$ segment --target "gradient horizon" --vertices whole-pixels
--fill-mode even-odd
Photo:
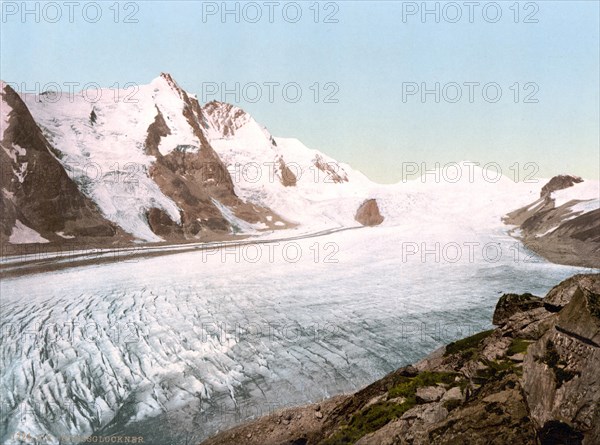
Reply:
[[[255,23],[229,15],[226,22],[206,12],[223,2],[148,2],[101,2],[103,18],[92,24],[76,13],[71,24],[60,1],[63,15],[59,21],[50,24],[44,17],[5,15],[7,5],[23,2],[2,2],[0,78],[8,82],[22,84],[33,90],[36,83],[93,82],[106,87],[128,83],[146,84],[163,72],[169,72],[185,90],[197,94],[201,102],[208,86],[274,82],[300,84],[303,96],[296,104],[276,93],[272,104],[264,94],[256,103],[224,97],[244,109],[276,136],[299,138],[302,142],[358,169],[375,181],[388,183],[401,181],[401,165],[407,162],[426,163],[429,168],[452,161],[498,162],[505,170],[515,163],[535,162],[539,167],[538,178],[568,173],[595,180],[600,176],[599,91],[600,65],[599,2],[499,2],[503,18],[492,24],[476,13],[472,24],[465,17],[455,24],[441,18],[438,24],[430,14],[424,24],[419,14],[403,16],[414,3],[420,8],[423,2],[297,2],[303,15],[296,24],[275,13],[273,23],[266,20],[266,2],[254,2],[262,8],[263,18]],[[430,94],[424,104],[417,96],[402,96],[404,82],[448,85],[463,82],[496,83],[502,87],[503,99],[491,104],[476,94],[474,104],[463,98],[455,104],[443,99],[437,104]],[[539,88],[535,96],[537,103],[524,103],[524,85],[530,82]],[[325,85],[337,85],[336,103],[324,103]],[[449,4],[456,3],[466,12],[463,2],[428,2],[427,7],[451,10]],[[129,3],[137,4],[136,23],[123,23],[130,9]],[[529,4],[536,5],[535,23],[524,23],[525,16],[534,9]],[[337,7],[336,23],[322,23]],[[519,82],[520,95],[517,104],[511,86]],[[30,2],[27,7],[48,7],[49,2]],[[312,88],[318,81],[320,96],[316,104]],[[519,11],[519,23],[514,23],[514,7]],[[118,24],[113,20],[116,7],[119,13]],[[315,24],[315,7],[320,13]],[[282,1],[280,7],[293,3]],[[76,2],[83,6],[92,2]]]

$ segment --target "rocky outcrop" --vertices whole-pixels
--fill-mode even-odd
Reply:
[[[368,199],[361,204],[356,213],[355,218],[356,221],[365,226],[375,226],[380,224],[384,221],[384,217],[381,215],[376,199]]]
[[[569,431],[572,436],[580,436],[583,444],[597,444],[600,440],[600,389],[598,385],[598,371],[600,367],[600,295],[579,287],[568,304],[557,314],[554,325],[529,350],[523,365],[523,387],[533,420],[537,429],[548,435],[559,425],[563,425],[559,432]]]
[[[573,186],[574,184],[583,182],[583,179],[579,177],[570,175],[559,175],[554,177],[546,184],[542,188],[540,193],[540,197],[543,198],[550,196],[551,193],[555,191],[564,189]]]
[[[600,363],[600,274],[575,276],[554,287],[544,299],[528,294],[506,294],[499,300],[494,316],[496,328],[450,344],[413,366],[401,368],[354,394],[299,408],[291,408],[222,433],[206,441],[204,445],[225,445],[240,437],[246,444],[333,444],[350,443],[363,445],[478,444],[524,444],[541,445],[570,444],[591,445],[600,443],[600,384],[598,380]],[[307,416],[310,422],[286,421]]]
[[[543,186],[538,200],[529,205],[516,210],[506,215],[504,219],[505,223],[515,225],[519,230],[512,230],[513,234],[522,240],[525,245],[534,252],[554,262],[561,264],[598,268],[600,267],[600,209],[594,209],[591,205],[589,210],[582,210],[578,205],[590,204],[590,200],[573,200],[557,206],[552,194],[554,192],[568,188],[584,181],[579,177],[567,175],[561,175],[552,178],[548,183]],[[600,199],[600,190],[595,199]]]
[[[292,187],[296,186],[297,182],[297,178],[288,166],[284,162],[283,158],[279,158],[279,169],[281,173],[281,177],[280,180],[282,184],[286,187]]]
[[[316,155],[313,161],[313,165],[321,171],[326,174],[325,182],[330,182],[337,183],[348,182],[348,178],[346,174],[337,164],[325,162],[322,156]]]

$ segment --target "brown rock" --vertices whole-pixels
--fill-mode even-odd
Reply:
[[[297,179],[294,173],[287,166],[282,158],[279,159],[279,164],[281,175],[280,181],[285,187],[289,187],[296,186]]]
[[[570,187],[577,183],[583,182],[582,178],[576,176],[566,175],[559,175],[554,177],[546,184],[542,188],[540,193],[540,197],[544,197],[549,196],[552,192]]]
[[[431,386],[427,387],[417,388],[416,395],[417,400],[423,403],[427,403],[439,401],[445,393],[447,391],[443,387],[437,386]]]
[[[543,306],[543,302],[541,298],[532,295],[527,293],[521,295],[515,294],[504,294],[497,303],[493,317],[493,324],[497,326],[501,326],[507,323],[510,318],[517,313],[529,311],[529,310]]]
[[[600,280],[598,280],[597,276],[592,275],[578,274],[562,282],[550,290],[550,291],[543,299],[544,304],[551,310],[558,311],[569,303],[574,295],[579,290],[586,289],[592,292],[600,293]]]
[[[570,301],[559,313],[554,315],[555,324],[535,343],[530,346],[523,362],[523,385],[534,422],[549,444],[566,435],[581,435],[584,439],[572,443],[595,444],[600,440],[600,391],[597,378],[600,367],[600,295],[578,286],[572,292],[574,279],[565,281],[551,291],[553,296],[573,293]],[[586,282],[591,287],[595,287],[600,280],[600,275],[587,275],[576,279]]]
[[[380,212],[376,199],[368,199],[361,204],[356,213],[355,218],[356,221],[365,226],[375,226],[380,224],[384,221],[384,217],[380,213]]]

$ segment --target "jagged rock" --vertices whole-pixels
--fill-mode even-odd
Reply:
[[[454,387],[450,389],[442,396],[441,400],[442,404],[443,402],[459,400],[463,400],[464,396],[461,389],[458,387]]]
[[[321,155],[316,155],[313,161],[314,166],[326,174],[325,181],[330,182],[337,183],[348,182],[348,178],[346,174],[337,164],[325,162],[325,161]]]
[[[426,424],[432,424],[444,420],[448,416],[448,412],[440,403],[426,403],[428,404],[416,406],[405,413],[401,418],[401,420],[416,420],[421,421]]]
[[[279,159],[280,177],[280,182],[286,187],[292,187],[296,186],[297,182],[297,178],[290,168],[286,164],[282,158]]]
[[[355,220],[361,224],[365,226],[375,226],[381,224],[385,218],[380,214],[379,208],[375,199],[369,199],[364,201],[358,209],[355,216]]]
[[[538,429],[544,432],[546,438],[552,438],[552,431],[561,436],[566,430],[583,435],[582,445],[595,444],[600,441],[600,389],[598,385],[598,369],[600,369],[600,295],[578,287],[573,293],[569,303],[554,317],[555,323],[537,342],[530,347],[523,363],[523,385],[532,417]],[[562,283],[552,292],[565,294],[574,288],[572,279]],[[586,279],[594,280],[598,284],[599,275],[587,275]],[[556,421],[565,424],[565,428],[554,428]]]
[[[86,242],[95,242],[99,244],[107,244],[119,241],[130,241],[130,237],[103,216],[94,202],[82,193],[73,179],[67,173],[58,160],[59,154],[38,126],[24,101],[15,90],[3,82],[0,85],[0,106],[9,108],[8,122],[3,123],[2,146],[0,153],[0,187],[3,191],[0,195],[0,244],[7,245],[10,241],[11,234],[18,225],[24,226],[38,233],[42,239],[54,244],[65,244],[65,237],[84,236]],[[4,253],[12,253],[8,247]]]
[[[518,363],[522,363],[524,361],[525,355],[524,353],[518,353],[513,355],[512,355],[508,358],[511,360]]]
[[[543,300],[536,296],[526,293],[521,295],[513,294],[504,294],[497,303],[493,317],[493,324],[497,326],[504,326],[513,315],[543,306]]]
[[[482,347],[481,356],[487,360],[496,360],[501,357],[505,355],[511,343],[511,338],[505,336],[500,332],[497,331],[493,333],[492,332],[491,336],[484,340]]]
[[[501,328],[501,336],[519,337],[527,339],[537,339],[546,332],[552,323],[550,319],[552,315],[544,305],[544,300],[538,297],[526,293],[521,295],[513,294],[506,294],[502,296],[497,304],[493,317],[493,323]]]
[[[541,307],[528,311],[518,313],[509,318],[505,324],[501,328],[502,335],[508,335],[512,337],[518,337],[530,340],[537,340],[549,329],[553,322],[553,313],[548,311],[545,308]]]
[[[174,235],[182,235],[183,231],[181,227],[170,218],[168,214],[161,209],[153,208],[148,210],[146,214],[149,226],[154,233],[162,237],[168,238]]]
[[[597,199],[598,195],[593,196],[583,191],[580,199],[572,199],[567,202],[557,204],[553,192],[567,188],[584,181],[579,177],[567,175],[561,175],[553,178],[542,188],[539,199],[528,205],[507,214],[503,219],[504,223],[516,225],[520,229],[511,231],[513,235],[520,239],[528,249],[556,263],[585,267],[600,268],[600,209],[593,209],[583,210],[577,206],[583,203],[590,204],[590,200]],[[524,252],[519,260],[526,261],[530,260],[530,255]]]
[[[424,405],[419,405],[409,410],[397,421],[391,422],[376,432],[365,436],[355,443],[358,445],[381,445],[386,444],[391,445],[395,444],[422,443],[427,443],[427,433],[429,426],[442,422],[448,415],[448,411],[439,403],[431,403]]]
[[[596,293],[600,293],[600,281],[593,276],[578,274],[564,281],[550,290],[550,291],[543,300],[546,307],[550,310],[557,311],[568,304],[575,293],[579,289],[587,289]]]

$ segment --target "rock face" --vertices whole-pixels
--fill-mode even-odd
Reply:
[[[384,221],[384,217],[380,213],[380,212],[376,199],[368,199],[361,204],[356,213],[355,220],[361,224],[365,226],[375,226],[380,224]]]
[[[560,438],[552,435],[568,433],[573,437],[580,436],[583,444],[596,444],[600,439],[600,388],[598,388],[598,374],[600,367],[600,294],[594,293],[584,288],[578,287],[569,303],[557,314],[554,325],[530,348],[523,364],[523,386],[528,404],[531,408],[531,416],[537,428],[556,441]],[[551,432],[559,426],[556,433]]]
[[[319,406],[326,406],[319,421],[306,425],[273,421],[282,418],[282,414],[260,419],[225,432],[206,441],[205,445],[225,445],[242,436],[247,444],[333,444],[350,443],[363,445],[488,444],[521,444],[544,445],[570,444],[593,445],[600,443],[600,382],[598,378],[600,357],[600,274],[574,276],[553,288],[544,299],[528,294],[506,294],[499,300],[494,316],[494,323],[499,327],[450,344],[415,365],[402,368],[354,394],[324,401]],[[317,410],[317,405],[285,410],[286,417],[295,418],[297,413],[309,413]]]
[[[557,204],[556,193],[567,189],[578,190],[578,184],[585,185],[583,179],[575,176],[561,175],[552,178],[548,183],[543,186],[538,200],[529,205],[516,210],[506,215],[504,219],[505,223],[516,225],[520,230],[519,237],[528,248],[555,263],[587,267],[600,268],[600,192],[597,185],[591,184],[579,198],[567,197]],[[573,196],[577,196],[577,192],[573,192]]]

